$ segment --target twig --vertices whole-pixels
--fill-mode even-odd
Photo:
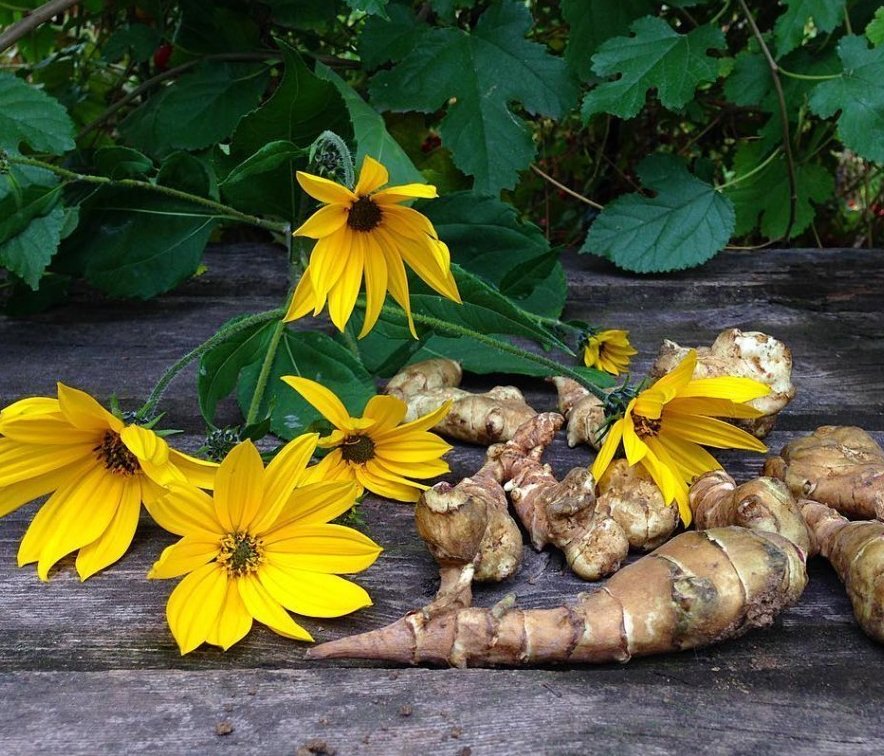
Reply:
[[[53,0],[37,8],[19,21],[9,26],[0,36],[0,53],[13,45],[20,39],[42,24],[76,4],[80,0]]]
[[[532,171],[562,191],[576,199],[590,206],[599,210],[603,210],[604,206],[578,193],[566,186],[562,184],[547,174],[534,164],[531,167]]]
[[[779,106],[783,136],[783,145],[786,162],[790,192],[789,203],[789,218],[783,238],[788,240],[794,223],[798,198],[795,165],[792,152],[788,116],[783,88],[778,74],[779,68],[770,51],[745,0],[737,0],[763,53],[769,67]]]

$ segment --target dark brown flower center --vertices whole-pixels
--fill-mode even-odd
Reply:
[[[654,419],[639,415],[633,413],[632,417],[636,434],[641,438],[659,435],[662,423],[661,418]]]
[[[92,450],[109,471],[116,474],[130,476],[140,471],[140,466],[136,457],[123,443],[118,433],[108,430],[104,435],[100,444]]]
[[[339,447],[341,451],[343,459],[348,462],[362,464],[374,458],[375,454],[375,446],[370,436],[359,434],[346,437]]]
[[[382,212],[379,206],[368,196],[362,196],[350,208],[347,223],[350,228],[357,231],[366,232],[370,231],[377,227],[380,223],[382,218]]]
[[[257,570],[259,565],[263,560],[263,545],[260,540],[244,532],[235,532],[228,534],[221,539],[221,550],[216,560],[223,565],[231,576],[240,577]]]

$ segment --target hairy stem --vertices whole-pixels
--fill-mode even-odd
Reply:
[[[245,425],[249,426],[256,422],[269,379],[273,363],[275,359],[279,344],[285,329],[285,323],[281,314],[274,328],[266,353],[264,357],[246,417]]]

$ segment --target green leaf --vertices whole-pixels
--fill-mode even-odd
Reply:
[[[361,11],[367,14],[378,16],[385,19],[388,18],[387,7],[388,0],[346,0],[348,6],[357,11]]]
[[[638,173],[645,188],[656,192],[654,198],[635,193],[619,197],[607,205],[594,222],[581,250],[609,258],[618,266],[629,271],[644,273],[672,271],[700,265],[712,257],[726,245],[734,229],[735,218],[732,203],[713,187],[690,174],[682,161],[668,154],[656,154],[645,159],[638,165]]]
[[[884,100],[884,46],[869,49],[864,37],[849,36],[841,39],[838,45],[838,53],[843,65],[843,73],[840,78],[821,82],[812,93],[810,100],[810,109],[821,117],[827,118],[841,111],[838,121],[838,134],[844,145],[867,159],[884,164]]]
[[[875,12],[874,18],[869,22],[865,29],[865,35],[875,48],[884,43],[884,6],[880,6]]]
[[[322,29],[327,25],[334,22],[337,9],[336,3],[329,0],[264,0],[264,4],[270,7],[273,21],[283,27],[297,29]]]
[[[241,211],[265,215],[270,214],[289,219],[293,216],[294,200],[290,193],[281,196],[275,192],[274,187],[278,184],[280,168],[285,171],[297,161],[303,161],[305,150],[286,140],[280,140],[269,143],[244,160],[231,171],[220,185],[220,189],[225,200]],[[290,181],[289,176],[284,176],[283,181]],[[268,175],[272,180],[268,181]]]
[[[504,0],[488,7],[471,33],[455,28],[437,28],[426,31],[415,42],[414,49],[391,70],[377,73],[370,84],[372,103],[387,110],[433,112],[449,103],[440,127],[443,144],[451,150],[456,166],[475,178],[474,189],[480,194],[497,194],[502,188],[514,187],[520,171],[528,167],[535,153],[535,147],[526,123],[511,110],[510,103],[517,102],[529,113],[559,117],[568,110],[576,95],[576,90],[563,61],[548,54],[543,46],[525,39],[533,20],[526,6],[510,0]]]
[[[382,117],[354,91],[352,87],[325,65],[317,63],[316,72],[319,77],[331,82],[338,90],[343,98],[349,112],[357,145],[356,165],[361,166],[365,156],[370,155],[382,163],[389,170],[391,184],[426,183],[426,180],[402,148],[389,133]]]
[[[120,126],[121,132],[128,143],[152,155],[164,155],[175,149],[195,150],[208,147],[228,137],[242,117],[256,106],[267,85],[268,77],[266,68],[257,64],[214,63],[200,65],[194,72],[185,75],[153,97],[144,105],[129,115]]]
[[[152,160],[139,151],[120,146],[109,146],[97,150],[94,157],[94,161],[97,172],[101,175],[116,179],[140,177],[145,176],[153,170]]]
[[[760,105],[771,90],[772,82],[769,66],[761,53],[745,50],[736,56],[734,69],[725,81],[724,90],[726,97],[732,102],[738,105],[747,106]]]
[[[321,418],[320,414],[297,393],[281,380],[281,376],[292,375],[305,377],[320,382],[338,396],[353,416],[360,416],[366,403],[376,392],[374,381],[358,359],[346,348],[324,333],[296,331],[287,329],[283,335],[270,371],[270,377],[258,417],[271,416],[271,430],[281,438],[290,439],[307,431],[309,426]],[[265,352],[256,361],[243,368],[237,387],[237,397],[244,414],[248,410]]]
[[[175,4],[180,7],[181,17],[175,32],[174,42],[176,46],[192,55],[253,51],[261,45],[261,31],[256,20],[246,11],[253,11],[258,7],[257,3],[228,2],[222,3],[211,0],[180,0]],[[166,12],[165,7],[161,6],[156,15],[160,16]],[[225,5],[239,6],[240,10]],[[302,4],[307,0],[298,0]]]
[[[760,224],[760,230],[769,239],[782,238],[786,232],[790,208],[790,189],[785,159],[780,156],[759,172],[725,189],[724,193],[733,203],[736,215],[734,234],[740,236],[750,232]],[[815,213],[813,203],[820,203],[829,199],[834,193],[834,178],[824,167],[815,163],[796,166],[797,199],[795,216],[790,235],[798,235],[812,223]],[[734,171],[737,176],[747,174],[763,161],[762,146],[756,142],[742,145],[735,156]]]
[[[564,57],[584,82],[592,79],[591,57],[604,42],[613,37],[625,34],[632,22],[655,11],[657,4],[651,0],[567,0],[562,1],[562,13],[565,20],[570,26],[570,32]]]
[[[634,36],[610,39],[602,45],[592,59],[594,72],[600,76],[620,76],[616,80],[604,82],[588,93],[582,107],[582,115],[585,121],[597,113],[606,112],[626,119],[635,117],[644,105],[647,91],[654,88],[661,103],[670,110],[679,110],[692,101],[696,87],[703,83],[714,81],[718,75],[718,60],[706,54],[708,49],[722,49],[725,44],[724,35],[718,27],[701,26],[683,35],[675,32],[665,20],[649,16],[634,22],[631,27]]]
[[[175,152],[170,155],[162,162],[157,178],[157,184],[169,187],[195,195],[210,198],[217,198],[217,182],[213,171],[207,161],[186,152]]]
[[[780,15],[774,27],[774,34],[778,54],[782,56],[793,50],[802,43],[808,22],[812,20],[817,31],[823,33],[831,32],[845,20],[845,0],[780,0],[780,5],[786,6],[786,10]]]
[[[74,147],[74,125],[63,106],[41,90],[35,88],[10,73],[0,71],[0,149],[18,151],[22,141],[35,151],[56,154],[61,154]]]
[[[388,20],[384,21],[377,17],[368,18],[359,37],[358,50],[363,63],[369,71],[389,61],[398,61],[414,49],[418,40],[427,28],[425,24],[418,22],[412,9],[403,5],[395,4],[388,7]]]
[[[112,62],[119,61],[128,54],[133,62],[140,63],[148,61],[157,47],[163,41],[160,33],[154,28],[138,23],[134,23],[116,30],[107,38],[102,47],[102,57],[106,60]]]

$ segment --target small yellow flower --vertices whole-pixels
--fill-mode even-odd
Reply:
[[[217,466],[170,449],[166,441],[147,428],[123,423],[86,393],[58,383],[58,398],[38,397],[21,400],[0,411],[0,516],[5,516],[30,501],[51,493],[31,522],[18,550],[18,566],[36,562],[39,578],[47,581],[50,568],[64,556],[78,550],[76,568],[82,581],[120,559],[132,543],[142,502],[149,508],[171,481],[186,481],[205,488],[212,487]]]
[[[688,504],[688,483],[708,470],[719,469],[720,465],[701,445],[719,448],[746,449],[761,452],[767,451],[767,447],[753,436],[715,417],[753,418],[763,414],[743,403],[769,394],[769,387],[751,379],[738,377],[720,377],[691,380],[697,359],[696,351],[692,349],[677,367],[629,402],[623,417],[612,425],[592,467],[592,475],[599,480],[611,462],[622,440],[629,465],[642,464],[660,489],[667,503],[677,501],[683,523],[690,524],[691,514]]]
[[[311,471],[315,479],[358,481],[361,493],[363,488],[390,499],[409,502],[417,501],[421,492],[429,487],[409,478],[431,478],[448,472],[450,468],[442,458],[452,447],[436,435],[428,432],[448,413],[450,402],[424,416],[402,425],[407,409],[404,402],[395,397],[379,395],[369,399],[362,418],[353,418],[335,394],[320,384],[305,378],[287,376],[282,378],[335,427],[330,435],[320,439],[318,445],[332,450]]]
[[[304,484],[304,472],[316,445],[318,434],[308,434],[289,442],[265,469],[257,448],[248,440],[236,446],[220,465],[213,498],[192,486],[173,484],[169,493],[157,502],[151,512],[163,528],[183,537],[165,550],[149,572],[149,578],[171,578],[186,574],[171,594],[166,607],[167,620],[182,655],[190,652],[205,642],[227,649],[247,635],[255,619],[284,637],[312,642],[311,634],[294,621],[288,611],[311,617],[339,617],[372,604],[366,590],[338,575],[363,571],[375,561],[382,549],[369,538],[350,528],[328,523],[354,505],[357,487],[347,482]]]
[[[376,323],[388,291],[406,313],[412,335],[416,336],[411,314],[408,285],[404,263],[408,264],[426,284],[442,295],[457,302],[461,301],[450,267],[450,253],[427,218],[415,210],[400,203],[418,198],[438,197],[435,186],[414,183],[380,190],[389,180],[388,170],[377,161],[366,155],[354,190],[324,178],[301,172],[297,172],[297,179],[306,193],[325,204],[293,233],[297,236],[304,236],[318,240],[312,252],[310,262],[297,287],[285,319],[289,321],[303,317],[312,310],[315,317],[328,304],[329,315],[337,328],[343,331],[352,313],[364,276],[366,301],[364,322],[359,337],[364,337]]]
[[[598,369],[616,376],[628,369],[630,358],[638,353],[629,342],[628,331],[613,329],[609,329],[590,334],[587,339],[584,350],[584,362],[587,367]]]

